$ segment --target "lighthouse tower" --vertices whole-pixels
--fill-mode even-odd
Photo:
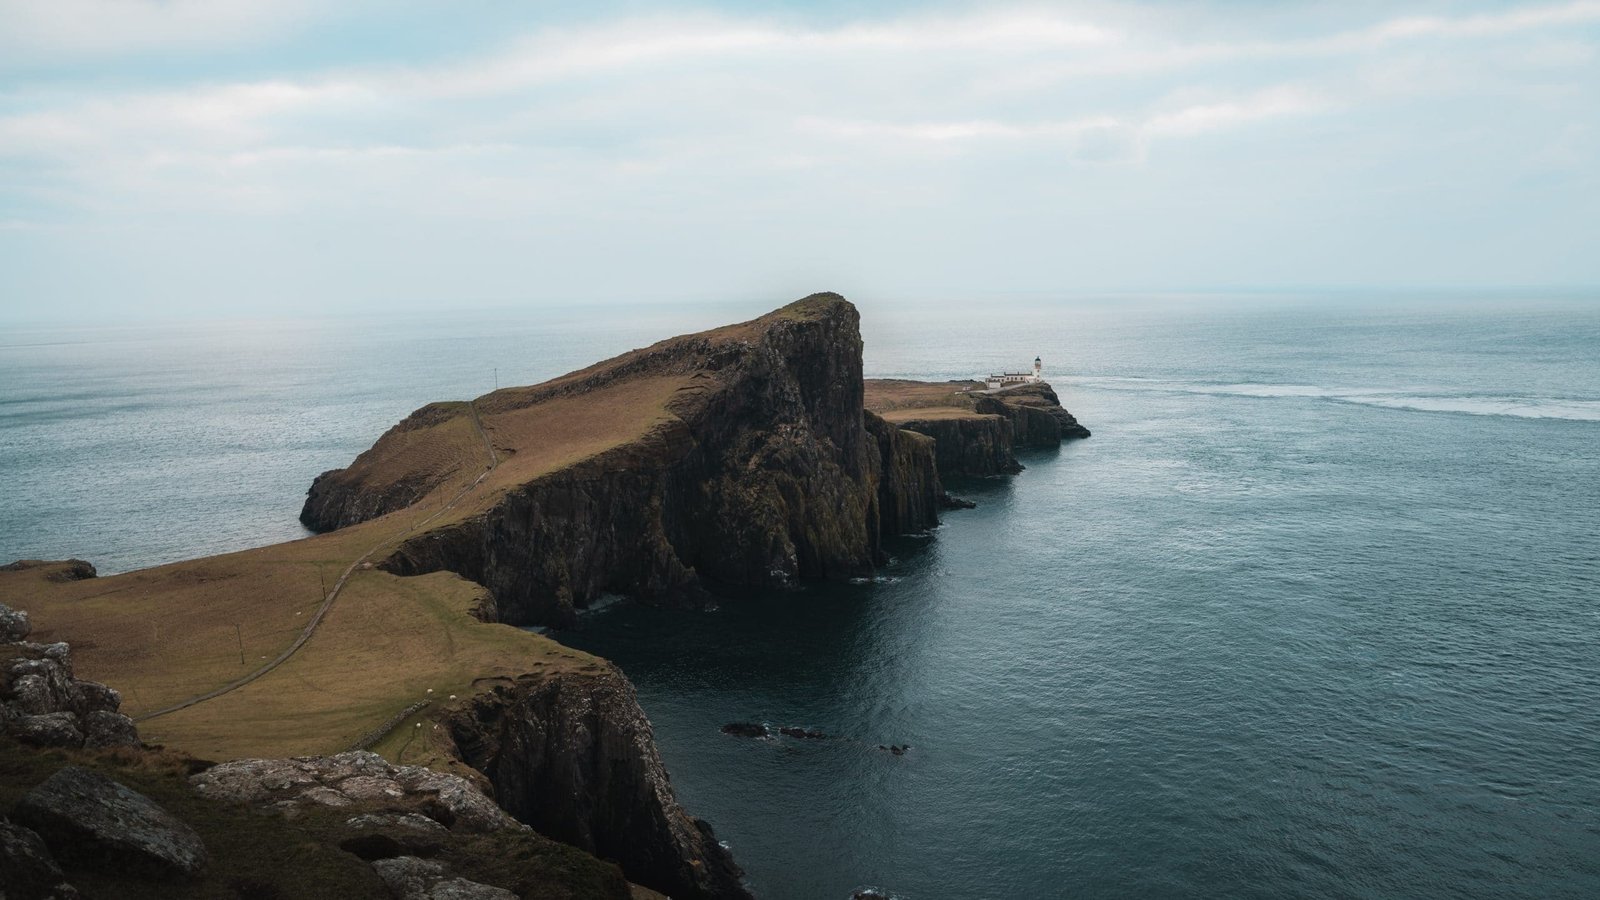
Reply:
[[[1042,362],[1040,357],[1036,356],[1033,365],[1032,373],[1034,382],[1042,381]]]

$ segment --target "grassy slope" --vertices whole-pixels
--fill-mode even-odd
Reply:
[[[442,445],[473,454],[453,476],[410,507],[368,522],[308,539],[103,578],[56,583],[45,568],[0,573],[0,598],[32,615],[38,640],[69,640],[79,676],[106,682],[124,693],[124,711],[135,716],[216,688],[267,663],[291,644],[346,566],[375,546],[389,547],[450,502],[488,460],[481,439],[461,440],[465,412],[442,419],[439,441],[411,432],[394,456],[367,464],[401,468],[414,450],[437,466]],[[289,661],[254,683],[194,707],[141,723],[144,739],[210,759],[337,752],[419,699],[468,693],[475,678],[595,664],[593,660],[552,641],[511,627],[480,623],[469,614],[482,589],[447,573],[405,579],[374,569],[357,569],[312,639]],[[483,417],[503,462],[481,485],[428,523],[429,529],[484,512],[507,490],[633,440],[673,418],[665,407],[686,379],[645,377],[625,381],[579,397],[556,398]]]
[[[868,379],[865,383],[865,407],[892,423],[901,423],[914,420],[984,418],[993,418],[976,413],[971,407],[971,398],[963,396],[965,390],[981,390],[985,385],[974,381],[928,382],[894,379]]]

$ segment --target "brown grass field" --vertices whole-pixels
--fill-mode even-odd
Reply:
[[[391,439],[362,462],[369,478],[401,477],[413,469],[445,474],[444,481],[406,509],[360,524],[302,540],[101,578],[55,582],[51,567],[0,573],[0,600],[31,612],[38,640],[69,640],[79,676],[105,682],[123,692],[124,711],[135,717],[221,687],[264,666],[293,644],[343,571],[376,546],[375,560],[424,521],[430,529],[482,513],[506,491],[647,435],[674,418],[667,406],[683,389],[696,390],[688,376],[626,378],[580,396],[559,396],[530,405],[505,403],[482,420],[501,462],[476,489],[460,494],[488,465],[488,455],[465,403],[442,407],[436,424]],[[435,711],[453,694],[466,697],[475,680],[559,668],[598,666],[598,660],[514,627],[479,622],[468,613],[483,589],[447,572],[405,579],[365,566],[357,569],[310,640],[290,660],[250,684],[201,704],[139,723],[144,739],[213,760],[249,755],[296,755],[338,752],[420,699],[433,699]],[[376,749],[397,753],[407,736],[399,729]],[[417,745],[405,762],[420,762]]]
[[[970,381],[926,382],[896,379],[866,379],[865,384],[865,407],[881,416],[887,421],[897,424],[915,420],[985,418],[971,408],[971,398],[964,396],[968,391],[982,390],[985,386],[982,382]]]

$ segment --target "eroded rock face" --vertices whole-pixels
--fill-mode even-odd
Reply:
[[[209,859],[201,839],[190,827],[147,798],[98,773],[74,766],[63,767],[23,797],[16,807],[16,820],[37,832],[62,859],[104,871],[136,873],[158,878],[192,877],[202,870]]]
[[[0,815],[0,896],[9,900],[74,900],[80,895],[66,881],[64,875],[41,837],[32,830],[10,822]]]
[[[1026,448],[1049,448],[1057,446],[1064,440],[1088,438],[1092,433],[1061,405],[1059,398],[1049,384],[1040,382],[1012,388],[1000,393],[979,398],[978,412],[1004,414],[1012,421],[1015,446]]]
[[[859,318],[855,308],[838,295],[817,295],[740,327],[740,340],[711,333],[675,339],[595,367],[594,373],[505,396],[480,398],[486,415],[556,398],[576,397],[629,378],[662,375],[691,379],[695,389],[680,391],[668,405],[674,417],[633,441],[507,491],[497,505],[479,517],[410,537],[381,566],[400,575],[452,570],[490,589],[496,619],[517,624],[570,624],[576,611],[607,592],[663,603],[700,603],[705,593],[777,586],[802,578],[845,578],[866,574],[882,560],[881,541],[886,536],[936,525],[940,490],[929,443],[889,427],[863,410]],[[402,507],[417,496],[405,478],[366,488],[359,472],[404,439],[393,432],[364,455],[363,466],[323,474],[312,487],[301,519],[319,530],[347,525]],[[420,410],[396,431],[426,427],[445,407]]]
[[[448,724],[460,758],[489,777],[504,808],[539,832],[618,863],[629,880],[677,898],[747,898],[740,871],[707,824],[688,815],[678,805],[653,741],[651,728],[625,678],[609,664],[592,673],[567,673],[510,680],[476,696],[470,708],[455,714]]]
[[[1023,468],[1013,455],[1013,425],[1008,415],[986,414],[963,418],[942,418],[910,419],[900,423],[902,428],[932,438],[936,445],[936,457],[941,475],[987,476],[1018,473]]]
[[[38,746],[68,748],[123,746],[140,746],[138,734],[133,721],[119,712],[120,694],[103,684],[74,678],[70,647],[64,643],[41,644],[20,640],[0,644],[0,729],[22,741]],[[0,625],[10,622],[9,634],[26,636],[27,615],[0,604]]]
[[[926,417],[902,417],[899,427],[934,439],[939,473],[945,476],[989,476],[1016,473],[1023,469],[1013,453],[1019,449],[1046,449],[1058,447],[1064,440],[1090,437],[1090,433],[1059,402],[1059,398],[1047,383],[1020,385],[994,394],[976,391],[950,394],[949,402],[958,408],[971,410],[971,416],[930,415]]]
[[[417,806],[450,830],[484,833],[524,827],[467,779],[417,766],[393,766],[375,753],[354,750],[328,757],[305,757],[285,759],[240,759],[218,765],[191,777],[191,784],[202,794],[216,799],[289,812],[298,807],[317,805],[337,808],[359,804],[369,806],[392,806],[401,812]]]

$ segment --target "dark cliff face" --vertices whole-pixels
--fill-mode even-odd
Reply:
[[[971,393],[951,396],[974,414],[969,416],[930,415],[925,418],[907,418],[898,423],[901,428],[933,438],[936,444],[938,469],[941,475],[986,476],[1017,473],[1023,468],[1014,455],[1015,449],[1045,449],[1058,447],[1063,440],[1090,437],[1090,432],[1059,404],[1059,399],[1048,384],[1040,383],[1012,388],[998,394]]]
[[[1062,406],[1058,396],[1047,383],[1036,383],[1009,389],[1001,394],[977,397],[977,411],[1006,415],[1012,421],[1015,446],[1029,448],[1054,448],[1064,440],[1090,437],[1090,431]]]
[[[632,687],[620,673],[607,665],[593,672],[524,677],[477,694],[471,706],[445,720],[460,757],[490,779],[500,806],[541,833],[619,864],[630,880],[678,898],[749,898],[740,881],[742,873],[707,824],[686,814],[677,804],[653,742],[651,727],[637,703]]]
[[[858,313],[844,298],[824,293],[740,326],[669,341],[531,390],[516,403],[572,396],[662,372],[693,379],[693,390],[680,390],[667,408],[675,417],[635,440],[513,487],[481,515],[408,538],[381,566],[404,576],[449,569],[490,588],[498,620],[522,624],[564,624],[602,593],[613,592],[656,602],[695,602],[708,591],[728,593],[786,584],[796,579],[841,578],[868,573],[880,560],[883,537],[933,526],[941,493],[931,445],[864,413]],[[359,469],[376,447],[349,469],[326,474],[313,485],[306,506],[308,522],[341,527],[403,506],[415,495],[412,479],[390,477],[368,494]],[[509,400],[492,394],[476,403],[490,415]]]
[[[933,418],[905,420],[900,424],[903,428],[932,438],[936,445],[938,470],[942,475],[985,476],[1016,473],[1023,469],[1014,456],[1013,424],[1009,416],[1001,414],[985,414],[958,418]]]

